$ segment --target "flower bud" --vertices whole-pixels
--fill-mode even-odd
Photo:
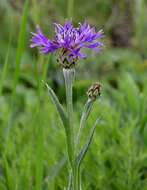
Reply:
[[[96,100],[99,95],[100,97],[101,91],[101,87],[100,83],[96,82],[88,89],[87,94],[89,96],[87,97],[93,101],[95,101]]]

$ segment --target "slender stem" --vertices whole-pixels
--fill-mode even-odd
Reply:
[[[72,69],[63,69],[63,73],[65,81],[66,93],[67,112],[68,120],[69,127],[68,132],[69,133],[67,137],[68,151],[68,155],[71,166],[72,167],[73,167],[74,161],[74,136],[73,125],[72,118],[73,112],[72,95],[72,88],[74,79],[75,71]]]
[[[78,173],[79,169],[77,164],[74,164],[73,173],[73,190],[79,190],[79,174]]]
[[[67,111],[69,126],[69,133],[67,138],[68,149],[68,153],[69,161],[71,166],[72,174],[72,184],[73,190],[79,190],[78,185],[78,172],[75,160],[74,141],[74,137],[73,114],[73,104],[72,97],[73,91],[72,93],[73,84],[75,76],[75,69],[63,69],[63,73],[65,81],[66,91],[66,95]]]
[[[69,178],[67,190],[71,190],[72,188],[72,171],[70,171],[69,174]]]
[[[81,175],[80,170],[80,166],[76,166],[78,167],[77,171],[78,179],[78,190],[81,190],[81,177],[80,173]]]

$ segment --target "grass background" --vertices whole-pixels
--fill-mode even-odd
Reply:
[[[54,89],[64,106],[65,101],[64,83],[61,69],[57,63],[55,55],[43,56],[36,51],[29,48],[30,32],[35,30],[36,23],[40,25],[45,33],[51,36],[53,35],[53,22],[59,22],[64,23],[66,18],[72,18],[74,23],[82,22],[86,19],[91,25],[95,25],[99,29],[103,28],[106,36],[104,40],[105,45],[105,49],[100,55],[96,55],[88,51],[88,59],[82,61],[77,64],[76,73],[76,81],[74,87],[75,127],[79,126],[78,121],[82,112],[82,108],[87,98],[85,92],[91,83],[98,80],[102,82],[103,89],[101,98],[96,102],[86,128],[85,135],[86,136],[97,117],[101,115],[102,119],[96,130],[93,142],[82,166],[82,178],[84,190],[147,190],[147,97],[147,21],[146,17],[147,7],[147,0],[135,0],[131,1],[127,0],[94,0],[90,1],[80,0],[71,0],[67,1],[55,0],[21,0],[17,1],[11,0],[0,0],[0,22],[1,26],[0,39],[0,190],[62,190],[67,184],[67,175],[66,150],[65,137],[63,127],[58,115],[49,97],[46,89],[41,81],[43,80],[49,83]]]

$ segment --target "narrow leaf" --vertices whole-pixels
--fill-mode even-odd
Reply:
[[[90,134],[88,138],[87,137],[87,141],[81,150],[78,156],[77,157],[76,161],[79,167],[86,154],[92,141],[95,130],[99,120],[99,118],[98,118],[92,128],[90,132]]]
[[[36,144],[35,144],[37,148],[36,147],[35,156],[35,190],[39,190],[42,189],[43,176],[44,170],[43,164],[44,150],[44,127],[42,127],[43,123],[43,119],[42,121],[43,116],[41,115],[40,111],[38,112],[37,113],[35,117],[36,118],[34,122],[36,123],[35,132],[34,130],[35,134]],[[37,120],[37,124],[36,122]]]
[[[14,75],[14,79],[13,90],[12,99],[15,95],[16,87],[19,79],[20,71],[20,66],[21,60],[23,53],[25,45],[26,35],[27,20],[29,11],[29,0],[25,0],[23,12],[21,21],[21,25],[19,33],[18,42],[17,50],[16,55],[16,66]]]
[[[9,52],[12,38],[12,34],[10,32],[9,43],[8,48],[5,59],[4,66],[2,72],[2,74],[0,82],[0,96],[1,96],[3,88],[4,83],[8,70],[8,66]]]
[[[69,121],[66,114],[63,109],[63,108],[54,92],[47,84],[46,85],[48,89],[49,95],[50,95],[52,100],[55,105],[58,112],[63,123],[63,125],[65,129],[66,137],[67,145],[67,149],[69,157],[70,162],[72,162],[72,158],[73,159],[71,155],[72,155],[73,145],[72,147],[71,140],[71,131],[69,125],[70,127],[69,122]]]
[[[14,178],[14,172],[12,175],[12,171],[8,163],[7,159],[5,155],[3,155],[3,165],[4,173],[6,181],[7,188],[10,189],[15,189],[16,185],[15,187],[16,183],[15,184],[14,180],[13,176]]]
[[[81,136],[83,130],[86,124],[86,122],[88,118],[92,108],[93,102],[92,100],[88,99],[84,107],[84,108],[81,118],[80,122],[80,126],[77,137],[76,144],[78,146]]]
[[[46,82],[45,84],[48,90],[50,96],[53,102],[54,103],[57,110],[59,114],[64,126],[66,131],[69,129],[67,129],[68,125],[68,121],[67,116],[63,108],[54,92],[48,85]]]

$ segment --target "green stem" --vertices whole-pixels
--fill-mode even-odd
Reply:
[[[71,190],[72,188],[72,171],[69,171],[69,178],[67,190]]]
[[[78,165],[75,164],[73,170],[73,190],[80,190],[79,187],[79,169]]]
[[[73,112],[72,95],[72,88],[74,79],[75,71],[74,69],[63,69],[63,73],[65,81],[66,91],[66,98],[67,108],[68,124],[69,126],[67,139],[68,151],[68,155],[71,167],[73,167],[74,163],[74,138],[73,123],[72,118]]]
[[[75,69],[63,69],[63,73],[65,81],[66,91],[66,97],[67,109],[67,113],[69,125],[69,132],[67,136],[67,140],[68,154],[70,164],[72,172],[72,184],[73,190],[78,190],[78,176],[76,162],[75,162],[74,139],[73,116],[73,104],[72,97],[73,91],[72,93],[74,79],[75,77]]]
[[[77,170],[78,180],[78,190],[81,190],[81,179],[80,170],[80,166],[77,166]]]

